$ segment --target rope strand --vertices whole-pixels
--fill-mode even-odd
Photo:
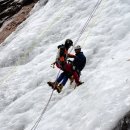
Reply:
[[[35,130],[40,122],[42,118],[42,117],[46,111],[49,104],[53,95],[54,90],[52,90],[50,97],[46,105],[38,119],[34,125],[31,129],[31,130]]]
[[[49,99],[45,107],[40,115],[38,119],[35,123],[33,127],[32,126],[31,130],[36,130],[37,127],[41,120],[43,116],[46,111],[49,104],[53,95],[54,89],[53,89]],[[60,69],[56,77],[56,79],[57,79],[60,73]]]
[[[88,26],[90,22],[93,17],[94,14],[98,8],[102,1],[103,0],[98,0],[91,13],[85,24],[82,29],[80,33],[79,32],[79,36],[76,40],[74,44],[74,46],[77,44],[80,38]],[[72,47],[72,49],[73,49],[73,48]],[[71,49],[71,51],[72,51],[72,50]]]

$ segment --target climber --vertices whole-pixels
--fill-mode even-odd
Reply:
[[[86,64],[86,58],[84,54],[83,53],[82,51],[81,53],[81,46],[77,45],[75,48],[75,54],[76,52],[75,57],[73,63],[73,70],[75,70],[78,74],[80,78],[81,72],[85,66]]]
[[[67,62],[67,58],[73,58],[76,56],[68,53],[68,49],[72,46],[73,46],[73,41],[71,39],[67,39],[65,42],[65,44],[59,45],[58,48],[58,53],[56,59],[56,61],[52,64],[55,65],[62,70],[64,70]]]
[[[70,78],[72,75],[75,81],[77,86],[81,85],[83,82],[79,81],[80,73],[81,71],[84,67],[86,63],[86,58],[83,53],[82,51],[81,53],[81,48],[80,46],[76,46],[75,49],[76,56],[75,54],[74,59],[74,61],[72,61],[68,63],[67,62],[64,70],[64,72],[62,72],[58,78],[57,78],[55,82],[48,82],[49,86],[50,86],[54,89],[56,89],[58,93],[60,93],[63,87],[63,85],[64,87],[66,83],[69,77]]]

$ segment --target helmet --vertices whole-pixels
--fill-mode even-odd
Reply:
[[[78,50],[82,48],[80,47],[82,46],[78,45],[73,48],[76,50]]]
[[[65,44],[66,48],[67,47],[73,46],[73,41],[70,39],[66,39]]]

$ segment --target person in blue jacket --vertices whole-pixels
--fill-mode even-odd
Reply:
[[[73,62],[73,69],[74,71],[75,69],[80,76],[81,71],[82,71],[86,64],[86,58],[84,54],[83,53],[82,51],[81,53],[81,45],[80,47],[79,45],[75,47],[75,51],[76,55]]]

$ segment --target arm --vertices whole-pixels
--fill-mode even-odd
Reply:
[[[75,58],[76,56],[72,54],[68,53],[68,57],[71,58]]]

